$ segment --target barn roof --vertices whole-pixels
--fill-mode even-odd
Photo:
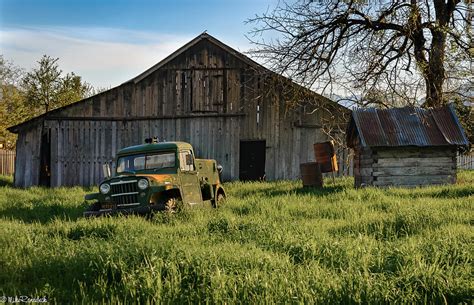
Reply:
[[[365,147],[382,147],[415,146],[423,147],[430,146],[465,146],[470,145],[451,104],[440,108],[432,109],[425,109],[414,107],[393,108],[389,109],[363,108],[354,110],[347,129],[347,140],[348,146],[353,148],[358,145]],[[357,143],[357,139],[360,139],[360,143]]]

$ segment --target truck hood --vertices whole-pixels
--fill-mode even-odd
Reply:
[[[138,178],[142,177],[147,178],[151,181],[150,182],[154,181],[154,182],[159,184],[167,182],[173,182],[174,180],[174,175],[162,174],[138,174],[137,177]]]
[[[164,174],[143,174],[139,173],[141,174],[131,175],[127,174],[113,177],[109,179],[105,180],[101,183],[112,183],[120,181],[124,181],[137,180],[137,181],[142,178],[147,178],[150,182],[151,185],[160,185],[175,184],[177,179],[176,175]]]

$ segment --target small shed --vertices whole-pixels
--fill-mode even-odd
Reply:
[[[354,110],[347,129],[347,145],[354,150],[354,169],[355,187],[370,186],[407,186],[411,187],[426,185],[456,183],[456,164],[457,151],[460,146],[467,146],[469,143],[452,106],[448,105],[437,109],[426,109],[411,107],[384,109],[366,108]]]

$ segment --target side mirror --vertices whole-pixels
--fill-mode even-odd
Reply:
[[[193,165],[193,159],[191,154],[187,154],[186,157],[186,165]]]
[[[108,163],[106,163],[102,165],[102,167],[104,178],[108,179],[111,178],[111,171],[110,164]]]

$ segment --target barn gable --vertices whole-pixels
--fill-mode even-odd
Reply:
[[[39,117],[10,128],[19,134],[17,148],[18,164],[15,183],[21,186],[40,184],[53,185],[90,185],[98,183],[102,179],[101,164],[111,161],[117,150],[123,147],[141,143],[145,137],[157,136],[161,139],[187,141],[194,145],[197,156],[207,158],[214,158],[224,166],[224,180],[238,179],[245,170],[246,158],[254,158],[246,154],[245,147],[258,147],[263,174],[268,179],[298,178],[299,163],[312,160],[311,143],[327,140],[327,135],[322,128],[346,124],[347,109],[272,72],[207,34],[202,34],[157,64],[136,77],[114,88],[78,102],[49,112]],[[287,92],[299,92],[293,96]]]
[[[197,68],[242,67],[251,66],[265,69],[265,68],[241,53],[226,45],[207,33],[203,33],[155,65],[128,82],[138,83],[159,69],[164,67],[178,69],[187,69],[190,67]],[[178,57],[185,57],[186,60],[181,59]]]

